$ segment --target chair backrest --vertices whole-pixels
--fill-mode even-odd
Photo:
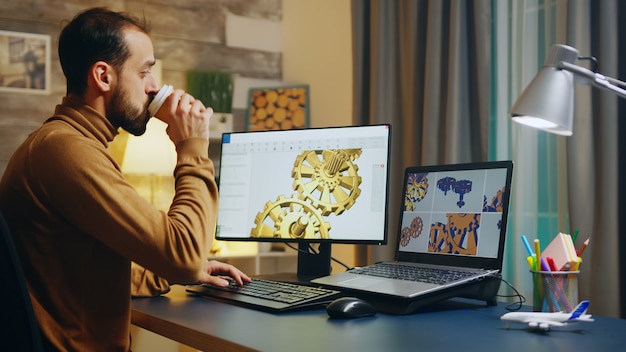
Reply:
[[[1,281],[0,292],[0,351],[42,351],[42,340],[38,324],[35,317],[22,269],[15,246],[4,217],[0,211],[0,277]]]

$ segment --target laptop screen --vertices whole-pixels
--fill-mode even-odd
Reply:
[[[508,213],[512,167],[512,161],[414,167],[410,167],[405,170],[405,176],[399,226],[397,260],[422,262],[434,264],[450,264],[491,269],[501,269]]]

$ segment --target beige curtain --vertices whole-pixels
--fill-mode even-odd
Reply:
[[[396,241],[403,170],[406,166],[481,161],[487,160],[490,83],[490,0],[454,0],[450,1],[434,0],[352,0],[353,18],[355,77],[354,123],[358,125],[388,122],[392,124],[392,148],[388,245],[374,248],[366,247],[357,249],[357,265],[392,259]]]

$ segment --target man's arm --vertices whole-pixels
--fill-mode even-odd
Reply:
[[[170,286],[169,282],[132,261],[131,268],[131,297],[150,297],[168,293],[170,290]]]

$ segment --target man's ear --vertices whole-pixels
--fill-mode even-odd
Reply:
[[[112,66],[102,61],[98,61],[92,66],[91,73],[91,77],[93,81],[95,86],[103,92],[107,92],[111,90],[111,86],[114,75],[114,71]]]

